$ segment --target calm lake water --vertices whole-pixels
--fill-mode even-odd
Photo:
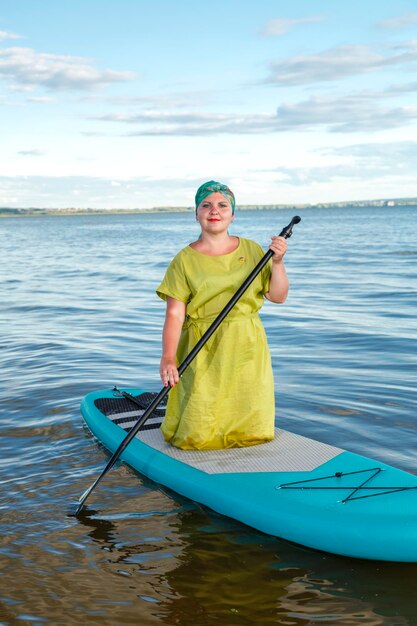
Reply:
[[[0,624],[174,625],[189,626],[279,625],[417,625],[417,565],[359,561],[320,553],[273,538],[222,517],[152,483],[123,465],[112,469],[88,501],[88,513],[80,519],[68,515],[78,497],[105,466],[106,453],[84,428],[78,405],[85,393],[117,384],[160,391],[158,372],[164,305],[153,293],[174,253],[198,235],[192,213],[14,218],[0,219],[0,306],[1,508],[2,512]],[[417,207],[313,209],[298,211],[303,221],[295,227],[286,261],[292,289],[285,305],[265,304],[262,313],[272,355],[276,386],[277,423],[284,428],[384,461],[416,474],[417,302]],[[266,248],[270,238],[291,220],[294,210],[238,212],[232,233],[253,238]]]

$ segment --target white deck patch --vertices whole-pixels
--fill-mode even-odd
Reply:
[[[226,473],[273,472],[286,472],[311,471],[345,451],[344,450],[280,429],[275,428],[275,439],[271,442],[243,448],[235,448],[218,450],[192,451],[178,449],[166,443],[160,430],[156,428],[151,430],[141,431],[135,436],[149,446],[173,458],[209,474]]]

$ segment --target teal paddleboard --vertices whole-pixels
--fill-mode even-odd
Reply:
[[[179,450],[166,443],[159,428],[164,414],[164,407],[159,406],[121,455],[122,460],[140,473],[178,493],[265,533],[318,550],[357,558],[403,562],[417,562],[417,476],[362,456],[277,428],[274,441],[261,445],[223,450],[191,451]],[[113,453],[156,395],[136,389],[126,389],[143,404],[143,410],[112,390],[90,393],[82,401],[81,410],[88,427],[101,444]]]

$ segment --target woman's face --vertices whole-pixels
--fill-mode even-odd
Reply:
[[[200,224],[203,230],[207,230],[210,232],[221,232],[227,229],[234,218],[231,205],[224,195],[219,192],[214,192],[206,197],[197,208],[196,217]]]

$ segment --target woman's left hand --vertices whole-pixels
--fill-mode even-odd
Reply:
[[[274,253],[272,259],[273,263],[281,263],[285,254],[287,250],[287,242],[285,238],[280,236],[272,236],[272,242],[269,247]]]

